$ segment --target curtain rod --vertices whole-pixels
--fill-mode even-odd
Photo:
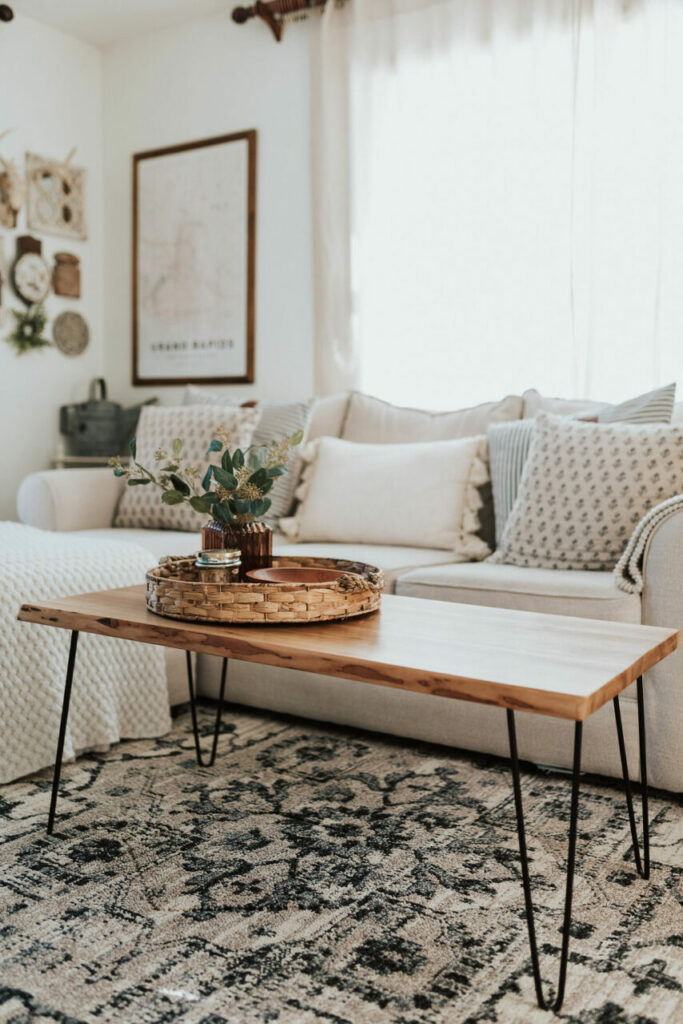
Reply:
[[[242,24],[255,17],[259,17],[268,25],[277,41],[281,41],[282,36],[284,19],[289,16],[304,13],[315,8],[324,8],[326,0],[257,0],[252,7],[235,7],[232,12],[232,20],[238,24]]]

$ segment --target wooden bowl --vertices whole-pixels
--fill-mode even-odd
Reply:
[[[343,571],[319,567],[273,567],[251,570],[245,575],[249,580],[262,583],[303,584],[312,585],[333,583],[343,575]]]

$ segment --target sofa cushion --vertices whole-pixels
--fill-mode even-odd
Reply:
[[[497,402],[484,403],[474,407],[448,412],[436,412],[400,407],[374,397],[354,391],[350,397],[348,409],[340,437],[346,440],[367,443],[410,443],[443,440],[452,440],[485,433],[489,423],[520,419],[523,403],[521,396],[511,395]]]
[[[535,389],[528,389],[523,394],[523,407],[522,418],[526,419],[535,417],[539,412],[546,412],[558,415],[596,414],[605,407],[607,403],[593,400],[571,399],[544,396]]]
[[[307,433],[305,438],[311,441],[323,436],[340,437],[349,402],[349,393],[345,392],[315,399]]]
[[[618,589],[612,573],[571,570],[532,569],[485,562],[441,565],[418,568],[401,575],[396,585],[396,593],[401,595],[520,610],[635,623],[641,622],[640,596],[625,593]]]
[[[326,542],[304,543],[287,543],[286,539],[276,536],[274,540],[274,553],[283,556],[317,556],[323,558],[333,558],[357,560],[379,567],[384,573],[387,592],[394,592],[396,580],[406,572],[416,568],[450,562],[453,557],[452,552],[436,549],[359,543],[349,544]]]
[[[111,528],[93,529],[80,532],[82,536],[93,538],[99,537],[103,539],[123,541],[135,544],[146,549],[150,554],[150,567],[156,565],[159,558],[165,555],[189,555],[201,549],[201,534],[184,531],[126,528]],[[73,535],[78,535],[78,531]]]

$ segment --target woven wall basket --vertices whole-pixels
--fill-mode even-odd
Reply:
[[[181,620],[220,623],[303,623],[348,618],[368,613],[379,608],[384,579],[380,570],[364,563],[333,559],[306,557],[282,557],[273,559],[273,567],[321,567],[342,570],[343,576],[331,583],[319,584],[245,583],[208,583],[200,580],[193,557],[167,558],[146,574],[146,602],[149,610],[163,616]]]

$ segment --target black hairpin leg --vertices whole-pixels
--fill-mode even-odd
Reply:
[[[207,763],[203,759],[200,744],[196,710],[196,703],[192,667],[191,653],[187,650],[186,655],[189,693],[197,763],[203,767],[211,767],[215,760],[222,713],[227,670],[228,658],[223,658],[219,698],[215,722],[211,754]]]
[[[77,647],[79,632],[74,630],[71,634],[71,639],[63,699],[56,757],[53,775],[53,779],[47,829],[49,836],[53,831],[59,787],[66,730]]]
[[[637,695],[640,765],[642,818],[643,822],[643,857],[641,861],[633,804],[619,702],[618,696],[613,699],[622,771],[626,796],[634,856],[637,872],[644,879],[648,879],[650,875],[648,796],[647,783],[646,743],[643,682],[642,676],[637,679]]]
[[[568,855],[567,860],[566,886],[559,976],[556,996],[552,1005],[545,1000],[539,962],[535,930],[524,822],[514,714],[513,710],[507,710],[507,719],[516,814],[525,904],[534,981],[538,1005],[542,1009],[551,1009],[559,1013],[564,997],[568,957],[575,860],[581,754],[582,722],[576,721],[575,729]]]

